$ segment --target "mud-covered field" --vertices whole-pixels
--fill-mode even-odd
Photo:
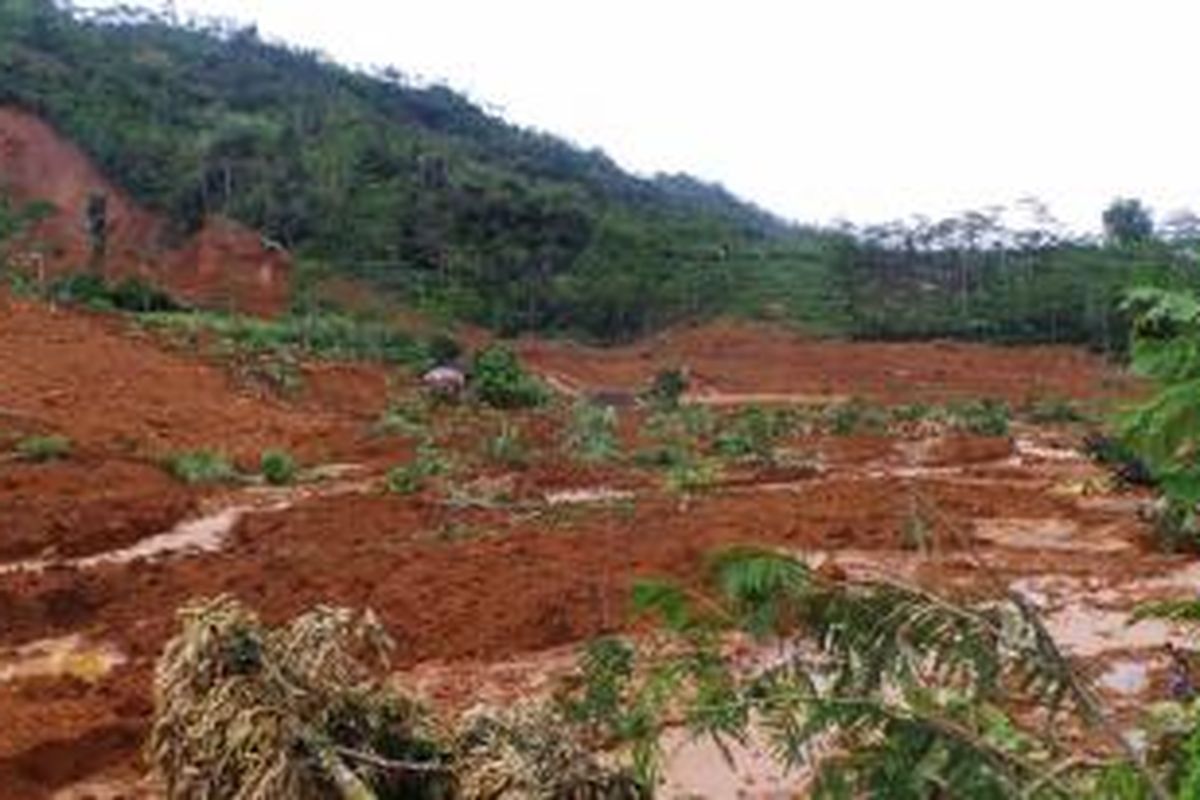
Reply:
[[[417,436],[378,426],[387,404],[411,401],[412,379],[379,366],[307,364],[298,390],[282,397],[241,381],[218,358],[157,339],[123,319],[52,309],[0,296],[0,452],[27,435],[62,434],[74,443],[68,458],[39,464],[7,456],[0,463],[0,798],[152,796],[138,753],[151,714],[150,677],[155,657],[174,627],[174,609],[191,598],[231,592],[274,620],[321,602],[373,608],[395,637],[400,678],[446,708],[543,688],[548,674],[570,662],[571,647],[599,634],[630,629],[627,596],[635,576],[698,577],[707,552],[723,544],[751,542],[779,547],[845,572],[891,575],[965,598],[1014,587],[1043,609],[1048,627],[1130,722],[1133,705],[1163,691],[1164,644],[1183,633],[1153,621],[1127,626],[1127,612],[1137,601],[1194,592],[1200,575],[1185,557],[1159,554],[1139,513],[1148,497],[1116,483],[1080,452],[1083,425],[1015,422],[1006,436],[983,437],[933,424],[841,435],[801,428],[779,444],[789,458],[771,467],[730,464],[703,490],[684,493],[667,488],[661,469],[633,464],[580,465],[560,445],[570,406],[502,415],[465,406],[435,410],[425,431],[453,464],[450,473],[411,495],[384,491],[386,471],[413,458]],[[1072,349],[813,343],[771,329],[726,326],[688,331],[638,347],[604,352],[532,341],[521,345],[528,362],[567,391],[641,386],[658,367],[686,364],[695,380],[697,398],[712,400],[721,414],[750,399],[804,403],[855,396],[880,404],[952,398],[1003,397],[1016,406],[1034,397],[1068,398],[1095,413],[1131,388],[1128,380],[1098,359]],[[173,452],[203,448],[223,451],[248,472],[271,447],[288,449],[305,469],[294,487],[185,485],[161,466]],[[528,465],[506,468],[481,454],[503,419],[524,432]],[[677,791],[706,788],[686,746],[678,751],[671,786]],[[623,410],[622,437],[629,452],[642,445],[642,410]],[[733,778],[708,776],[707,788],[718,796]],[[922,538],[912,541],[912,518],[920,514]]]

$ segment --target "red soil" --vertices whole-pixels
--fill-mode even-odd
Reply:
[[[815,398],[856,396],[890,402],[934,401],[963,397],[997,397],[1019,404],[1033,397],[1091,398],[1109,396],[1129,388],[1099,357],[1071,347],[1005,347],[949,342],[909,343],[864,343],[815,340],[776,326],[723,322],[673,330],[647,341],[622,348],[600,350],[566,342],[523,341],[520,354],[535,368],[581,388],[637,389],[646,386],[658,369],[684,367],[689,369],[695,395],[797,395]]]
[[[174,609],[193,598],[230,591],[275,621],[321,602],[373,608],[396,637],[401,668],[433,660],[496,659],[576,642],[630,626],[626,603],[634,577],[651,574],[694,580],[714,546],[754,542],[801,551],[868,552],[881,559],[913,559],[902,534],[917,498],[940,511],[929,537],[944,559],[917,563],[910,578],[942,588],[970,590],[979,573],[959,559],[953,526],[980,517],[1063,517],[1087,527],[1113,521],[1028,483],[964,485],[936,478],[871,477],[878,465],[909,465],[910,453],[886,437],[804,437],[789,445],[819,455],[832,472],[769,491],[741,475],[729,486],[687,502],[658,490],[661,474],[625,468],[578,466],[562,456],[562,412],[516,415],[536,453],[534,465],[510,476],[515,496],[527,501],[552,488],[620,486],[642,490],[636,502],[599,506],[456,508],[434,491],[407,498],[371,492],[307,499],[286,510],[248,514],[221,551],[142,562],[0,575],[0,668],[6,647],[76,632],[117,645],[129,660],[93,685],[66,676],[0,684],[0,798],[35,798],[94,774],[129,776],[142,771],[136,755],[149,718],[151,665],[174,626]],[[307,463],[350,461],[366,464],[372,476],[411,453],[411,441],[366,435],[368,427],[388,401],[388,372],[372,366],[306,364],[304,391],[286,402],[238,388],[220,366],[176,350],[117,320],[0,299],[0,426],[13,433],[63,433],[78,444],[72,458],[49,466],[0,461],[0,564],[50,550],[62,555],[95,553],[167,528],[191,509],[199,493],[166,479],[153,461],[164,453],[186,448],[219,448],[251,462],[265,446],[288,446]],[[1067,351],[817,344],[761,332],[766,350],[806,352],[831,367],[827,390],[841,394],[887,383],[887,364],[912,363],[926,376],[943,375],[940,393],[970,393],[1008,379],[1016,393],[1022,370],[1062,364],[1057,384],[1083,394],[1111,380],[1098,362]],[[505,479],[504,469],[478,461],[483,442],[500,423],[466,408],[438,411],[437,436],[460,463],[460,484],[482,476]],[[1069,574],[1161,569],[1160,561],[1049,551],[1010,553],[988,551],[998,570],[1054,569]],[[660,353],[647,359],[530,343],[524,347],[549,364],[604,382],[650,374]],[[964,438],[946,443],[931,461],[980,464],[1011,452],[1008,441]],[[705,356],[698,367],[724,390],[752,389],[749,365],[737,365],[729,378],[709,372],[727,361],[692,342],[681,351]],[[764,381],[772,391],[806,390],[807,365]],[[854,348],[857,363],[846,366],[830,355]]]
[[[0,107],[0,188],[19,202],[48,201],[57,209],[17,249],[17,259],[33,276],[46,277],[78,270],[89,264],[91,250],[84,221],[90,196],[101,193],[106,199],[108,242],[102,270],[107,277],[137,276],[163,287],[185,301],[257,314],[274,314],[286,308],[289,289],[290,260],[285,253],[266,247],[257,235],[234,222],[219,218],[210,219],[182,248],[175,245],[164,221],[137,206],[127,193],[107,180],[84,153],[38,117],[17,109]]]

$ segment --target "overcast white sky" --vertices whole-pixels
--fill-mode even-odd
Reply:
[[[639,172],[684,171],[709,179],[787,217],[805,221],[874,221],[921,212],[938,215],[1039,194],[1073,227],[1094,228],[1104,205],[1115,195],[1141,196],[1160,214],[1185,205],[1200,207],[1200,114],[1196,80],[1200,1],[1173,0],[577,0],[177,0],[178,9],[257,22],[262,35],[320,49],[343,63],[393,65],[412,76],[443,81],[500,110],[510,120],[563,135],[583,146],[600,146],[624,166]]]

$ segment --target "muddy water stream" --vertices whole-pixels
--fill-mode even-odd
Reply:
[[[305,500],[366,491],[374,484],[366,480],[340,480],[321,483],[284,487],[253,487],[229,496],[217,498],[206,503],[208,510],[200,516],[182,521],[169,530],[138,541],[127,547],[86,556],[66,559],[36,559],[0,564],[0,575],[22,572],[40,572],[52,567],[86,570],[109,564],[125,564],[142,559],[150,560],[176,554],[214,552],[222,548],[227,538],[245,514],[253,512],[269,512],[285,510]],[[341,469],[340,473],[354,470]]]

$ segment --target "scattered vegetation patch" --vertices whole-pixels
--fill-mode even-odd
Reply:
[[[1022,410],[1022,414],[1025,419],[1034,424],[1068,424],[1086,422],[1090,421],[1090,417],[1075,403],[1068,398],[1060,397],[1037,397],[1027,402]]]
[[[607,462],[619,458],[621,453],[618,435],[618,415],[615,408],[597,404],[584,400],[574,405],[566,437],[566,447],[574,457],[584,462],[595,463]]]
[[[181,310],[185,308],[166,292],[136,277],[128,277],[113,283],[95,273],[76,273],[56,280],[47,288],[47,298],[58,303],[84,306],[96,310],[112,310],[136,313],[168,312]]]
[[[877,434],[887,429],[887,414],[883,409],[860,398],[854,398],[849,401],[835,405],[826,411],[826,424],[831,433],[838,436],[847,436],[866,433]]]
[[[1009,435],[1011,413],[1008,406],[1004,401],[992,398],[985,398],[951,405],[948,410],[949,415],[955,426],[970,433],[981,436],[998,437]]]
[[[69,438],[61,435],[41,435],[25,437],[17,441],[14,448],[16,455],[20,460],[37,463],[41,463],[64,459],[70,456],[74,445]]]
[[[507,420],[502,420],[496,434],[488,439],[485,444],[484,450],[486,458],[494,463],[513,469],[523,469],[529,466],[530,460],[530,453],[520,428]]]
[[[288,352],[326,359],[372,361],[413,366],[423,365],[428,359],[426,346],[411,335],[385,322],[353,317],[332,312],[319,312],[287,316],[270,320],[238,315],[209,312],[161,313],[139,315],[139,321],[149,328],[185,339],[193,345],[208,337],[218,344],[221,352],[258,354]]]
[[[796,426],[796,415],[788,410],[772,409],[768,410],[758,406],[750,406],[738,411],[722,425],[713,442],[713,451],[722,457],[747,460],[768,465],[774,464],[777,460],[777,447],[780,440],[794,431]]]
[[[372,427],[373,432],[379,435],[422,436],[428,432],[430,424],[430,417],[428,405],[419,399],[410,401],[392,401]]]
[[[431,441],[426,441],[419,446],[413,460],[407,464],[392,468],[386,475],[386,488],[390,493],[403,495],[414,494],[425,488],[428,479],[449,474],[452,464]]]
[[[177,479],[191,485],[198,485],[230,482],[239,478],[239,473],[231,461],[222,453],[211,450],[193,450],[174,454],[167,459],[166,466],[169,472]]]

